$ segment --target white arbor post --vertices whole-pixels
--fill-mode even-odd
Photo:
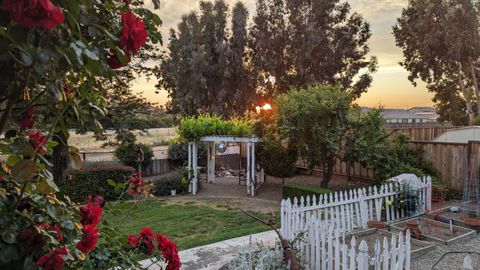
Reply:
[[[255,143],[251,143],[250,146],[251,144],[251,176],[251,196],[255,196],[256,181],[256,177],[255,158]]]
[[[188,147],[188,174],[189,178],[191,181],[189,187],[189,192],[190,192],[194,195],[196,194],[197,190],[198,173],[197,166],[197,146],[196,142],[189,142]]]
[[[215,144],[214,142],[210,142],[208,145],[208,149],[207,154],[208,155],[207,160],[208,164],[207,165],[207,182],[210,183],[214,183],[215,181]]]
[[[247,160],[246,177],[246,182],[247,194],[251,195],[250,191],[251,179],[251,169],[250,162],[251,164],[250,155],[251,157],[250,149],[251,151],[250,144],[252,144],[248,142],[246,145],[247,145]]]

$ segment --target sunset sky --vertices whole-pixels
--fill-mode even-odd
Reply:
[[[396,47],[391,27],[395,24],[396,19],[401,13],[402,8],[407,6],[408,0],[349,0],[353,11],[361,13],[371,26],[372,36],[370,40],[371,53],[377,56],[379,61],[379,70],[374,76],[374,81],[367,93],[363,94],[358,103],[363,106],[374,106],[381,105],[387,108],[406,108],[416,106],[432,106],[431,100],[432,94],[428,93],[424,84],[420,83],[415,88],[407,79],[408,73],[397,63],[403,59],[401,49]],[[170,28],[175,28],[180,21],[183,14],[198,10],[200,0],[161,0],[161,9],[157,11],[163,22],[162,31],[165,45],[168,44],[168,32]],[[160,94],[155,94],[155,80],[148,81],[140,77],[133,85],[134,91],[142,91],[145,97],[160,104],[164,104],[168,98],[166,91],[161,91]],[[243,0],[249,11],[250,19],[255,11],[255,0]],[[225,0],[231,7],[239,0]]]

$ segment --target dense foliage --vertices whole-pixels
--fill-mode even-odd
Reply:
[[[229,13],[228,5],[222,0],[218,0],[214,2],[201,1],[199,14],[193,12],[182,17],[182,21],[178,26],[178,30],[171,30],[168,55],[162,63],[158,88],[167,90],[171,99],[168,106],[172,113],[183,115],[195,115],[199,113],[219,114],[228,117],[241,115],[247,110],[254,109],[255,91],[250,70],[245,64],[246,60],[247,26],[248,13],[243,3],[239,2],[232,8],[231,29],[227,28]]]
[[[452,1],[434,0],[417,0],[409,2],[408,8],[403,9],[402,14],[393,30],[397,45],[403,50],[404,58],[402,64],[410,73],[409,78],[415,86],[417,78],[427,83],[428,89],[435,94],[434,99],[441,120],[451,121],[457,124],[464,124],[466,116],[470,120],[480,113],[480,88],[478,82],[480,72],[478,68],[480,59],[480,2],[469,0],[456,0]]]
[[[218,135],[222,136],[252,136],[254,132],[253,126],[247,119],[236,119],[224,120],[217,116],[203,115],[198,115],[200,116],[186,117],[182,118],[179,125],[178,130],[181,139],[188,141],[198,141],[201,137]]]
[[[117,69],[126,65],[144,48],[153,48],[161,37],[157,28],[161,22],[158,16],[145,8],[142,0],[122,1],[93,1],[89,0],[67,1],[46,0],[32,1],[2,0],[0,11],[0,82],[0,105],[1,109],[0,126],[0,153],[7,156],[6,162],[1,162],[0,181],[0,269],[141,269],[136,259],[142,253],[156,257],[154,264],[161,260],[168,264],[167,269],[180,269],[180,263],[175,244],[161,234],[146,233],[148,228],[143,229],[140,237],[122,235],[101,215],[112,210],[101,195],[89,194],[86,204],[78,205],[60,194],[50,171],[50,156],[54,153],[69,159],[76,167],[81,161],[76,148],[70,147],[55,152],[53,148],[69,138],[68,126],[75,121],[81,125],[91,120],[99,130],[98,116],[105,115],[106,97],[103,82],[116,79]],[[123,191],[117,199],[123,199],[127,193],[137,201],[148,196],[151,186],[145,184],[140,175],[134,175],[125,183],[116,183],[112,180],[111,184]],[[140,243],[155,247],[146,251],[140,247]],[[159,8],[159,0],[153,0],[154,6]]]
[[[163,196],[170,195],[172,190],[176,190],[176,194],[187,192],[189,183],[187,170],[183,167],[177,169],[177,170],[166,174],[156,178],[152,181],[155,185],[153,193],[158,196]]]
[[[173,162],[175,167],[180,166],[187,166],[188,164],[188,144],[185,143],[175,142],[168,145],[168,154],[169,160]],[[207,157],[207,147],[206,143],[198,143],[197,146],[197,156],[199,163],[203,163],[203,161],[206,161]]]
[[[326,188],[332,177],[336,158],[340,157],[344,138],[349,122],[347,117],[350,108],[351,100],[350,95],[340,89],[338,86],[314,86],[297,90],[293,90],[286,94],[282,95],[276,100],[277,108],[276,120],[280,135],[296,148],[301,157],[305,158],[310,172],[316,166],[321,167],[324,172],[321,187]]]
[[[342,90],[348,92],[352,97],[357,98],[368,89],[372,81],[371,75],[376,69],[377,62],[375,57],[368,59],[367,55],[370,51],[368,44],[371,34],[369,25],[360,14],[352,12],[348,2],[337,0],[326,1],[318,0],[311,1],[297,0],[258,0],[252,27],[249,34],[250,58],[258,86],[270,97],[276,93],[285,93],[293,87],[302,88],[315,84],[325,84],[340,85]]]
[[[119,160],[125,165],[130,166],[137,168],[139,164],[139,158],[141,155],[141,166],[148,166],[151,162],[152,158],[154,155],[151,147],[145,144],[132,142],[130,143],[126,143],[118,145],[115,150],[115,157]]]
[[[292,200],[296,197],[298,200],[302,195],[303,197],[315,195],[318,198],[319,195],[326,194],[333,192],[332,190],[321,188],[315,186],[303,184],[295,184],[291,183],[293,184],[284,184],[282,187],[282,198],[289,198]]]
[[[110,201],[116,200],[124,190],[120,189],[115,190],[115,187],[111,185],[112,180],[117,183],[126,183],[128,178],[136,171],[132,167],[122,166],[111,166],[107,167],[90,167],[79,169],[70,169],[65,172],[66,179],[60,188],[63,193],[75,202],[84,202],[91,194],[95,194],[103,196],[105,200]]]
[[[354,162],[359,162],[365,167],[372,170],[374,175],[375,180],[379,183],[387,179],[402,173],[413,173],[419,176],[429,175],[435,177],[437,174],[432,164],[422,159],[422,153],[409,143],[410,139],[409,136],[403,133],[392,133],[385,129],[385,121],[381,114],[381,109],[374,109],[368,112],[361,112],[358,108],[350,111],[350,128],[346,135],[345,144],[342,160],[346,161],[350,165]],[[347,173],[350,166],[347,165]]]
[[[269,175],[280,177],[286,177],[293,176],[296,172],[297,152],[295,148],[284,145],[278,139],[271,137],[264,137],[260,143],[258,143],[256,149],[255,148],[256,159],[261,168]]]

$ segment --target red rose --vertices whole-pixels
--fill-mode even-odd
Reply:
[[[94,196],[89,196],[87,200],[89,201],[87,202],[93,202],[91,203],[95,206],[98,206],[103,208],[106,202],[105,201],[104,197],[100,195],[92,195]]]
[[[178,250],[176,244],[172,242],[169,238],[161,234],[157,234],[155,237],[157,240],[158,249],[161,251],[163,257],[168,263],[165,269],[166,270],[176,270],[180,269],[181,265],[181,262],[178,254]]]
[[[132,234],[128,235],[128,240],[131,246],[137,248],[142,252],[148,255],[152,254],[154,252],[155,248],[153,241],[153,233],[152,229],[148,228],[143,228],[140,232],[139,236],[136,236]]]
[[[141,18],[136,17],[131,11],[121,14],[123,25],[120,36],[120,46],[125,49],[128,53],[133,52],[131,53],[136,53],[142,47],[143,47],[146,42],[147,35],[147,31],[145,30],[145,26]]]
[[[40,248],[44,246],[45,245],[45,241],[42,236],[41,234],[37,233],[36,229],[35,232],[31,229],[27,229],[19,233],[19,237],[21,241],[27,250],[30,250]]]
[[[100,219],[102,215],[102,208],[99,206],[95,206],[90,202],[85,206],[80,207],[80,210],[81,222],[84,226],[91,225],[96,225],[100,223]]]
[[[65,246],[61,248],[58,248],[51,252],[51,253],[41,256],[36,262],[37,265],[42,267],[43,270],[63,270],[64,260],[63,256],[67,254],[68,252]]]
[[[57,241],[62,241],[63,239],[63,235],[61,229],[56,225],[54,225],[52,229],[52,231],[55,231],[56,233],[56,237],[55,237]]]
[[[76,248],[85,253],[90,253],[96,246],[99,237],[98,235],[99,229],[96,228],[95,225],[91,224],[91,225],[84,226],[83,231],[83,237],[81,241],[77,243]]]
[[[136,174],[130,177],[128,181],[129,183],[129,188],[127,192],[128,194],[132,196],[138,194],[145,185],[144,181],[142,178],[140,173],[138,171]]]
[[[34,121],[34,107],[32,106],[27,109],[23,115],[23,116],[22,120],[19,121],[19,125],[21,129],[25,130],[26,129],[30,129],[33,127]]]
[[[28,135],[31,142],[34,148],[37,153],[43,156],[46,152],[46,146],[45,148],[46,141],[46,137],[42,134],[38,132],[30,132]]]
[[[124,63],[121,62],[116,52],[112,53],[107,56],[107,62],[110,67],[110,68],[115,69],[121,68],[130,62],[131,58],[128,52],[127,51],[125,55],[126,59],[126,62]]]
[[[30,28],[33,27],[37,27],[49,29],[54,29],[58,25],[64,22],[64,15],[60,7],[54,5],[50,0],[3,0],[3,9],[9,13],[11,18],[12,19],[24,27]]]

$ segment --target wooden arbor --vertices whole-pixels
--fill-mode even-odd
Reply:
[[[247,194],[254,196],[255,194],[256,183],[255,164],[255,144],[260,140],[256,137],[245,137],[223,136],[205,136],[200,138],[199,142],[208,142],[207,173],[207,179],[214,179],[215,175],[215,142],[228,142],[245,143],[247,146],[247,157],[246,180]],[[188,142],[188,171],[190,182],[189,190],[194,196],[197,192],[198,186],[198,178],[197,155],[198,153],[197,142]]]

